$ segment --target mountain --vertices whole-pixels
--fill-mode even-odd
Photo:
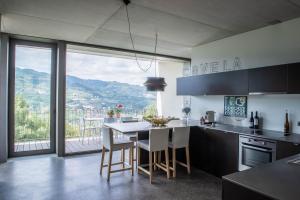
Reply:
[[[74,76],[66,76],[66,106],[70,108],[80,108],[84,107],[101,108],[113,108],[117,104],[123,104],[126,110],[130,112],[141,111],[148,105],[155,101],[155,93],[147,92],[143,86],[135,85],[113,81],[91,80],[81,79]],[[16,95],[23,95],[27,102],[34,109],[39,109],[48,105],[50,101],[50,87],[49,89],[50,81],[50,74],[29,69],[16,68]]]

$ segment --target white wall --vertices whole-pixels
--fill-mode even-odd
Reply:
[[[160,61],[158,64],[158,75],[165,78],[167,85],[164,92],[158,92],[157,99],[158,114],[167,117],[167,116],[176,117],[181,117],[182,115],[181,108],[182,110],[183,101],[182,97],[176,95],[176,78],[182,76],[184,63],[180,62],[170,61]]]
[[[300,18],[290,21],[245,33],[194,48],[192,54],[192,68],[197,68],[198,74],[224,71],[223,60],[227,61],[227,70],[233,70],[234,59],[239,57],[240,63],[240,68],[249,68],[296,62],[300,62]],[[300,95],[265,95],[261,96],[248,96],[248,111],[253,111],[258,110],[261,114],[263,118],[263,128],[273,130],[283,131],[284,115],[285,109],[289,110],[292,122],[292,131],[296,133],[300,133],[300,128],[297,124],[297,121],[300,121]],[[247,126],[247,120],[239,121],[235,121],[238,119],[223,117],[224,109],[224,96],[199,96],[197,97],[192,97],[191,103],[192,111],[192,117],[198,119],[207,110],[215,110],[218,114],[218,118],[221,122],[240,125]],[[214,63],[214,69],[213,66],[211,63]]]
[[[300,95],[263,95],[259,96],[248,96],[248,117],[251,111],[259,111],[260,117],[262,117],[263,125],[262,123],[264,129],[283,131],[284,122],[285,118],[285,110],[288,109],[292,123],[292,131],[296,133],[300,133],[300,128],[297,124],[297,121],[300,121]],[[224,96],[200,96],[196,97],[192,97],[191,105],[192,111],[192,119],[200,119],[200,117],[205,115],[205,111],[212,110],[216,112],[216,117],[217,121],[222,123],[243,126],[248,126],[248,119],[241,119],[230,117],[223,117],[224,109]]]

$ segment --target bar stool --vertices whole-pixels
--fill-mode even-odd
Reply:
[[[134,142],[135,156],[133,159],[134,162],[135,160],[136,164],[136,170],[138,167],[137,159],[138,155],[137,140],[137,134],[139,133],[135,132],[137,133],[129,133],[125,135],[130,141]]]
[[[132,177],[134,173],[133,160],[133,150],[134,144],[132,141],[126,140],[118,140],[114,141],[112,129],[104,127],[102,130],[103,139],[102,154],[100,169],[100,175],[102,175],[103,166],[104,167],[108,167],[108,171],[107,180],[108,182],[110,179],[110,174],[113,173],[127,170],[131,170],[132,175]],[[113,151],[118,151],[121,150],[122,152],[122,158],[121,162],[113,163],[112,164],[112,159]],[[127,163],[125,163],[125,149],[129,149],[129,158],[130,166],[129,164],[127,168],[125,168],[125,164],[127,165]],[[109,152],[109,157],[108,164],[104,165],[104,161],[106,152],[107,149]],[[113,165],[119,165],[122,164],[122,168],[117,170],[112,170],[111,167]]]
[[[168,180],[170,176],[169,163],[168,142],[169,133],[169,129],[164,128],[162,129],[151,129],[149,132],[149,140],[138,140],[137,144],[138,150],[138,170],[140,170],[144,172],[149,175],[150,179],[150,184],[152,183],[153,169],[153,161],[152,157],[154,152],[154,165],[155,169],[157,167],[163,170],[167,173],[167,176]],[[143,149],[149,152],[149,171],[148,171],[140,165],[140,159],[141,149]],[[160,152],[161,151],[165,151],[166,165],[166,166],[161,165],[161,164],[156,162],[156,152]]]
[[[180,164],[182,166],[187,168],[187,171],[189,175],[191,171],[190,166],[189,144],[190,127],[175,127],[177,128],[173,128],[172,137],[172,139],[170,143],[169,141],[169,146],[172,150],[172,167],[170,167],[170,170],[173,171],[173,177],[176,177],[176,163]],[[180,149],[178,148],[185,148],[186,158],[186,163],[181,162],[176,160],[176,149]]]

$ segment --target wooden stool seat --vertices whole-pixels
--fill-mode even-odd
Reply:
[[[107,180],[108,182],[110,179],[110,174],[113,173],[122,171],[131,170],[132,176],[134,175],[133,158],[133,154],[134,142],[124,139],[120,139],[114,140],[113,136],[113,132],[112,129],[108,128],[102,128],[103,139],[102,154],[100,168],[100,175],[102,175],[102,171],[104,167],[108,167],[108,171]],[[113,163],[112,164],[112,159],[113,151],[120,151],[121,149],[121,162]],[[125,163],[125,149],[129,149],[129,161],[130,165],[126,168],[125,169],[125,165],[127,165],[127,163]],[[105,155],[107,149],[109,152],[109,157],[108,164],[104,164]],[[110,167],[114,165],[122,165],[122,168],[117,170],[112,170]]]
[[[153,166],[155,170],[156,168],[157,167],[163,170],[167,173],[168,180],[170,176],[169,163],[168,143],[169,129],[164,128],[162,129],[151,129],[149,132],[149,140],[139,140],[137,141],[138,153],[138,170],[142,171],[147,174],[149,175],[150,180],[150,184],[152,183],[153,171]],[[140,149],[143,149],[149,152],[149,171],[144,168],[140,165]],[[166,161],[166,166],[161,165],[157,162],[156,153],[162,151],[166,152],[165,153]],[[153,152],[154,154],[154,163],[153,160]]]
[[[176,127],[178,128],[173,128],[172,135],[172,141],[170,141],[168,145],[172,150],[172,165],[169,169],[173,172],[173,176],[175,179],[176,175],[176,164],[178,164],[182,166],[187,168],[187,171],[189,175],[191,171],[190,164],[189,143],[190,127]],[[181,148],[185,148],[186,158],[186,163],[181,162],[176,160],[176,149],[180,149]]]

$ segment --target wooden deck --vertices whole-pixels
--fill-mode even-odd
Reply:
[[[29,151],[40,150],[49,149],[50,147],[50,141],[44,140],[37,140],[35,141],[18,142],[15,145],[15,152],[20,152]]]
[[[101,140],[103,140],[99,137],[92,137],[90,138],[85,138],[83,141],[78,139],[78,138],[75,139],[71,138],[66,140],[65,149],[67,154],[70,153],[82,152],[87,151],[99,150],[102,148],[102,144]]]
[[[89,151],[96,150],[100,150],[102,146],[101,139],[100,137],[88,137],[83,140],[78,138],[68,138],[66,139],[65,150],[67,154],[79,152]],[[35,140],[37,141],[17,142],[15,146],[15,152],[33,151],[38,150],[49,149],[50,147],[50,141],[44,140]]]

